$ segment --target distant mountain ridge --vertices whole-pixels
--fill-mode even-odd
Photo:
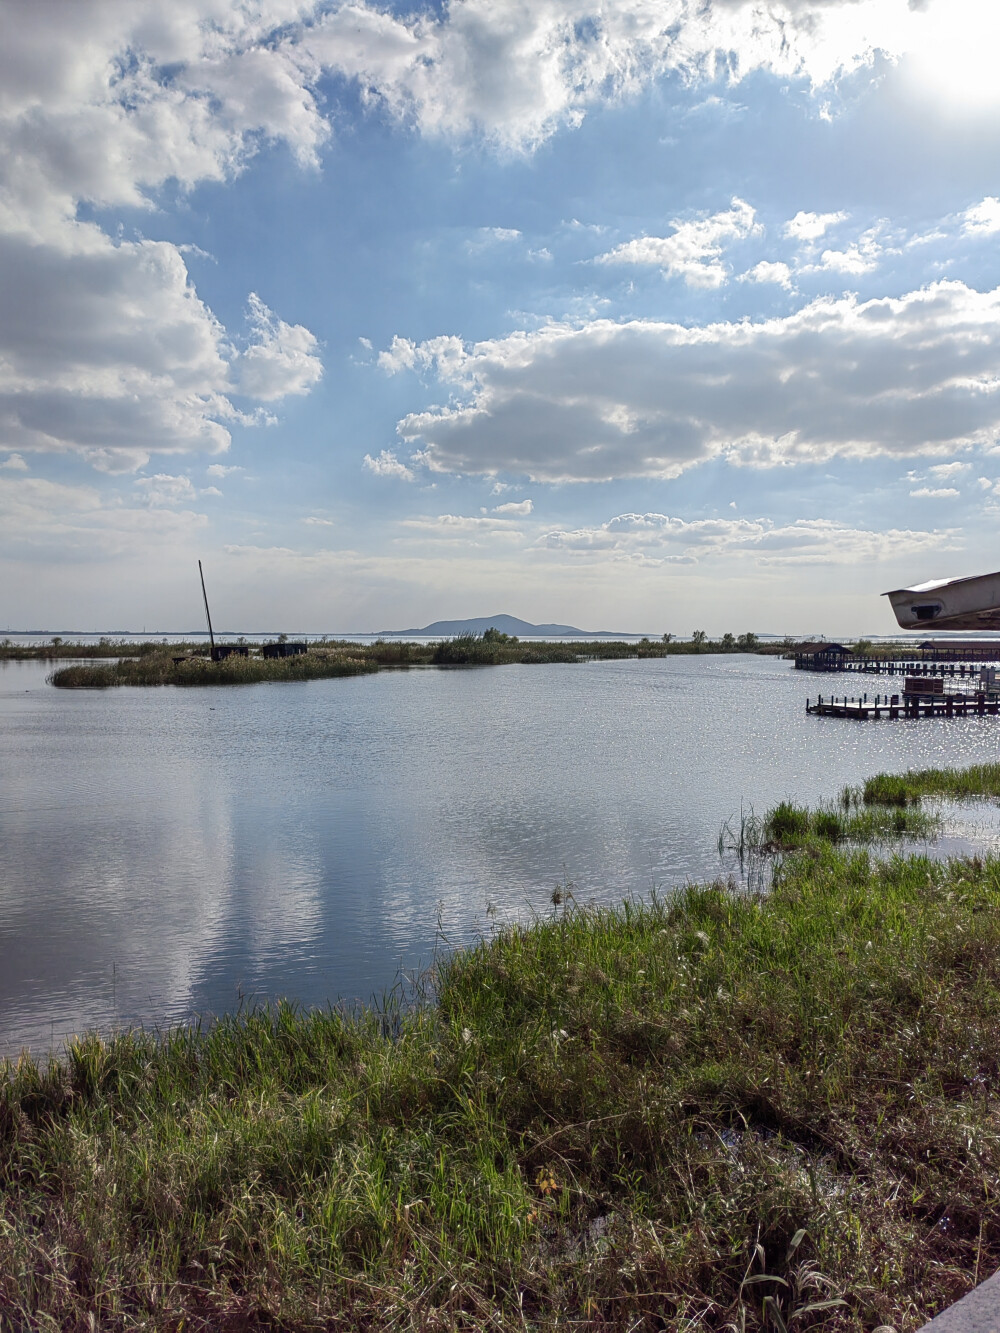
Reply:
[[[506,613],[492,616],[448,621],[438,621],[421,628],[379,631],[380,635],[394,637],[417,636],[432,636],[451,637],[468,633],[480,634],[491,628],[507,634],[523,637],[581,637],[585,638],[622,637],[621,633],[613,633],[609,631],[585,631],[572,626],[555,624],[533,624]]]

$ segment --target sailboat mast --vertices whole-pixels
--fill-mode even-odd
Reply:
[[[201,560],[199,559],[198,564],[202,590],[210,638],[211,650],[211,659],[215,661],[215,650],[214,637],[210,613]]]

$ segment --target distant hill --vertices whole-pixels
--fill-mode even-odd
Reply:
[[[505,613],[492,616],[449,621],[438,621],[421,628],[414,628],[403,630],[384,630],[379,632],[382,636],[401,637],[410,636],[433,637],[451,637],[468,633],[480,634],[493,627],[501,632],[520,637],[568,637],[577,636],[585,638],[623,637],[608,631],[586,631],[568,625],[550,624],[533,624]]]

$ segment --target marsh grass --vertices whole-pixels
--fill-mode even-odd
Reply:
[[[937,833],[940,827],[940,817],[913,804],[904,806],[893,804],[858,803],[852,800],[852,793],[846,791],[840,803],[831,802],[812,810],[785,800],[768,813],[763,822],[761,835],[763,850],[785,850],[805,846],[814,841],[860,844],[891,840],[902,837],[926,839]]]
[[[171,652],[163,651],[136,659],[124,658],[112,663],[97,665],[75,665],[58,669],[48,678],[52,684],[65,688],[104,688],[127,685],[143,686],[160,685],[194,686],[251,684],[272,681],[303,681],[376,672],[380,663],[356,651],[331,648],[312,651],[299,656],[280,659],[230,657],[216,663],[205,657],[190,657],[176,663]]]
[[[166,685],[247,684],[271,681],[299,681],[372,672],[382,669],[424,665],[457,666],[535,665],[644,657],[661,657],[681,651],[723,651],[713,643],[701,647],[647,640],[635,644],[617,641],[527,642],[489,629],[483,634],[465,634],[433,644],[420,644],[386,638],[367,644],[330,640],[312,644],[305,655],[282,659],[228,657],[223,662],[211,663],[203,646],[191,652],[191,645],[118,644],[115,650],[120,659],[96,665],[76,664],[56,670],[49,678],[53,685],[65,688],[105,688],[124,685]],[[48,657],[48,650],[11,650],[11,655]],[[183,653],[184,661],[173,661]]]
[[[13,1329],[286,1330],[683,1330],[860,1333],[882,1323],[909,1333],[1000,1264],[1000,1060],[1000,859],[878,858],[840,834],[863,814],[913,817],[918,808],[864,807],[864,790],[818,812],[783,803],[762,821],[745,814],[739,827],[745,848],[776,832],[800,845],[776,858],[768,894],[720,883],[602,909],[556,894],[552,916],[503,928],[471,948],[443,956],[416,990],[397,989],[372,1009],[303,1012],[287,1005],[243,1011],[207,1026],[79,1038],[61,1057],[6,1063],[0,1083],[0,1328]],[[992,769],[950,775],[951,790],[989,786]]]
[[[0,1084],[0,1319],[5,1329],[317,1329],[868,1330],[882,1322],[908,1333],[1000,1263],[997,1024],[1000,1020],[1000,861],[874,860],[867,851],[819,844],[780,860],[768,896],[712,885],[614,908],[562,907],[438,961],[428,1003],[406,1004],[397,992],[375,1010],[302,1012],[289,1006],[245,1011],[208,1027],[81,1037],[60,1059],[10,1063]]]
[[[8,638],[0,640],[0,661],[21,660],[112,659],[124,656],[139,658],[167,653],[208,654],[207,644],[191,641],[181,641],[170,644],[166,642],[140,641],[103,637],[96,643],[81,643],[64,640],[57,636],[47,643],[36,645],[17,644]]]
[[[917,803],[924,796],[964,799],[972,797],[1000,797],[1000,763],[970,766],[964,769],[932,769],[911,771],[903,775],[879,774],[867,780],[862,790],[862,799],[865,804],[904,806]]]

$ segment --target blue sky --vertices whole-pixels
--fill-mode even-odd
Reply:
[[[910,582],[995,568],[1000,490],[1000,93],[991,68],[1000,19],[986,0],[619,0],[456,0],[450,5],[183,0],[173,3],[11,3],[0,67],[0,248],[4,317],[0,335],[0,621],[12,627],[180,629],[199,625],[196,558],[204,559],[219,621],[238,629],[374,630],[504,610],[530,619],[634,631],[890,632],[894,624],[880,591]]]

